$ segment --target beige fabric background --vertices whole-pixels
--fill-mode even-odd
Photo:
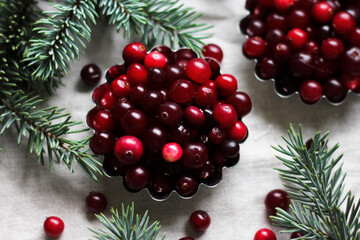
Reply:
[[[262,227],[271,227],[263,206],[263,200],[268,191],[282,186],[282,182],[277,173],[272,168],[281,166],[280,162],[274,158],[275,151],[271,149],[270,145],[282,144],[281,134],[285,134],[290,122],[295,124],[302,123],[305,136],[310,137],[318,130],[331,132],[331,143],[341,142],[339,153],[344,152],[344,169],[348,174],[345,185],[360,197],[359,143],[360,123],[360,98],[350,93],[342,106],[333,106],[324,100],[314,106],[306,106],[295,96],[285,99],[280,98],[274,93],[272,82],[263,83],[256,80],[253,74],[254,63],[248,61],[242,56],[241,47],[245,38],[238,31],[239,20],[247,14],[244,8],[244,0],[181,0],[185,5],[193,7],[204,14],[200,21],[215,25],[211,31],[215,36],[205,42],[220,44],[224,51],[222,71],[237,76],[239,88],[249,94],[253,102],[253,111],[243,119],[251,134],[247,141],[241,145],[241,159],[239,164],[232,168],[225,170],[223,179],[217,187],[211,189],[202,186],[196,196],[190,200],[184,200],[174,194],[165,202],[157,202],[151,199],[145,190],[134,195],[125,191],[119,178],[109,179],[104,176],[99,184],[92,181],[76,166],[74,174],[70,174],[64,164],[56,165],[53,173],[48,172],[48,166],[39,166],[33,156],[24,161],[24,151],[17,148],[15,130],[9,130],[0,139],[0,144],[8,151],[0,154],[0,239],[15,240],[37,240],[46,239],[42,227],[45,217],[54,215],[61,217],[65,223],[65,230],[60,240],[77,240],[94,239],[87,227],[97,228],[101,226],[94,216],[86,211],[84,200],[90,190],[102,191],[108,197],[109,205],[119,208],[122,202],[127,204],[134,200],[137,212],[141,213],[148,209],[152,220],[161,220],[162,232],[166,233],[167,239],[176,239],[188,235],[205,240],[236,239],[253,239],[254,233]],[[100,23],[95,28],[92,42],[85,54],[72,67],[71,71],[64,81],[66,87],[59,89],[58,94],[51,99],[50,104],[65,107],[72,112],[75,120],[84,120],[87,112],[94,105],[90,100],[91,89],[85,88],[79,80],[79,72],[84,65],[91,62],[96,63],[104,70],[111,65],[121,61],[121,51],[128,41],[122,39],[122,35],[115,32],[112,28]],[[212,218],[212,224],[204,234],[197,234],[188,227],[187,220],[191,213],[198,209],[206,210]],[[278,234],[278,239],[289,239],[288,235]]]

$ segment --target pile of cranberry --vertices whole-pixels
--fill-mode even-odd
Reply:
[[[174,190],[184,197],[190,197],[195,194],[200,183],[211,186],[215,185],[221,180],[223,167],[234,166],[239,160],[239,144],[247,139],[248,131],[241,119],[250,112],[252,106],[250,98],[246,93],[237,91],[237,79],[229,74],[221,74],[219,63],[222,59],[222,50],[217,45],[211,44],[205,46],[203,52],[204,58],[199,58],[195,52],[185,48],[174,51],[165,46],[158,46],[148,53],[144,45],[136,41],[126,46],[123,51],[124,64],[111,66],[106,73],[107,82],[95,88],[91,97],[96,105],[87,115],[87,124],[96,131],[90,141],[90,146],[93,152],[105,156],[103,164],[104,172],[110,176],[122,176],[124,187],[134,193],[146,187],[154,199],[164,199]]]
[[[360,93],[360,0],[349,0],[345,1],[331,0],[246,0],[246,7],[251,13],[239,22],[242,33],[249,36],[243,46],[243,53],[248,58],[257,60],[255,72],[258,77],[263,80],[275,79],[275,90],[282,96],[288,96],[297,91],[304,103],[311,104],[316,103],[324,94],[331,103],[339,103],[344,100],[348,91]]]

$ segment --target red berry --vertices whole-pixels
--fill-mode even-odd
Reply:
[[[289,194],[285,191],[280,189],[276,189],[271,191],[266,195],[265,201],[264,199],[265,206],[268,212],[273,215],[277,212],[276,208],[280,208],[286,211],[288,210],[290,203]]]
[[[84,66],[81,71],[81,78],[85,84],[90,85],[88,86],[93,86],[98,84],[101,78],[101,69],[95,64],[89,64],[85,66]]]
[[[329,3],[325,2],[319,2],[314,4],[312,8],[312,16],[317,22],[322,23],[326,23],[330,21],[333,18],[334,14],[334,10]]]
[[[235,110],[231,105],[227,104],[220,104],[222,105],[217,105],[214,109],[214,118],[218,123],[219,121],[220,126],[225,127],[223,128],[228,128],[233,126],[237,120],[237,114]]]
[[[176,81],[170,86],[169,93],[171,99],[176,102],[181,103],[185,103],[191,100],[191,99],[194,95],[195,91],[193,84],[189,81],[187,80],[181,79]]]
[[[231,127],[227,129],[227,134],[228,138],[233,139],[239,142],[241,142],[245,140],[248,134],[248,131],[246,125],[241,121],[236,121],[236,123]]]
[[[86,201],[86,206],[90,211],[98,214],[98,213],[102,212],[106,209],[107,205],[107,201],[106,197],[103,193],[97,192],[90,192],[86,198],[85,203]]]
[[[356,27],[352,33],[350,34],[349,38],[350,42],[356,46],[360,47],[360,27]]]
[[[254,238],[254,240],[275,240],[277,239],[275,234],[272,230],[265,228],[261,228],[263,229],[258,230],[255,235]]]
[[[292,49],[297,50],[299,50],[305,47],[307,40],[308,40],[306,32],[301,29],[298,28],[294,28],[288,32],[287,37],[286,37]]]
[[[211,223],[211,219],[209,215],[206,211],[200,210],[196,210],[198,211],[194,211],[190,216],[189,222],[193,229],[197,231],[204,231],[209,227]]]
[[[186,68],[186,73],[189,77],[192,80],[200,84],[204,84],[205,83],[210,79],[211,75],[211,68],[207,61],[201,58],[195,58],[191,60],[190,60]]]
[[[126,73],[126,70],[124,65],[114,65],[107,70],[106,74],[106,78],[108,83],[111,84],[111,82],[122,75]]]
[[[200,107],[212,106],[216,103],[217,97],[217,91],[213,88],[208,87],[204,85],[202,85],[196,90],[194,99],[197,106]]]
[[[137,138],[133,136],[129,135],[127,135],[119,138],[115,144],[114,151],[114,153],[117,159],[121,162],[127,165],[131,165],[137,163],[141,158],[143,154],[143,145],[141,141]]]
[[[190,169],[194,169],[201,168],[205,163],[208,159],[208,151],[205,145],[201,143],[195,142],[191,143],[187,143],[183,148],[183,151],[181,161],[184,166]]]
[[[142,84],[146,85],[148,83],[147,76],[148,73],[145,67],[142,65],[138,63],[134,63],[130,65],[127,70],[127,74],[128,80],[131,86],[136,86],[134,85]]]
[[[180,196],[187,197],[193,196],[195,192],[196,192],[198,187],[198,183],[194,177],[190,175],[182,175],[184,176],[179,176],[176,181],[175,186],[176,190]]]
[[[294,0],[274,0],[274,4],[276,9],[281,12],[285,12],[289,10],[294,4]]]
[[[334,17],[332,21],[332,25],[334,29],[335,32],[341,35],[350,34],[355,28],[356,22],[353,16],[347,12],[345,11],[340,11],[342,12],[338,12]]]
[[[163,68],[166,64],[166,59],[164,55],[163,54],[156,51],[152,51],[154,52],[151,52],[145,56],[144,63],[147,69],[150,69],[155,67],[159,68]]]
[[[136,166],[132,166],[128,167],[125,171],[124,178],[124,184],[126,188],[132,192],[136,192],[148,186],[150,182],[150,174],[149,170],[145,167],[140,165],[138,166],[134,165]]]
[[[221,128],[217,127],[213,127],[210,132],[208,138],[209,136],[210,141],[214,143],[215,144],[221,144],[227,138],[227,134],[225,130]]]
[[[91,149],[95,154],[99,154],[104,155],[111,153],[115,144],[115,136],[110,132],[96,132],[92,137],[90,140],[90,141],[89,145]]]
[[[140,105],[144,96],[147,92],[147,90],[145,86],[141,84],[139,85],[137,85],[131,88],[129,95],[129,99],[131,103],[138,105]]]
[[[298,232],[293,232],[291,235],[290,239],[294,239],[299,238],[303,236],[304,236],[306,235],[301,232],[297,231]]]
[[[184,113],[184,119],[187,125],[194,128],[199,128],[203,126],[205,122],[205,117],[201,110],[198,108],[194,106],[189,106],[185,108]]]
[[[227,97],[236,92],[237,88],[237,80],[233,75],[229,74],[222,74],[216,78],[215,85],[216,83],[216,88],[218,92],[221,96]]]
[[[165,145],[162,150],[162,155],[166,162],[173,162],[177,161],[182,157],[183,151],[181,147],[178,143],[172,142],[170,142]]]
[[[305,103],[309,104],[313,104],[320,100],[321,97],[323,93],[323,91],[322,87],[319,82],[318,82],[314,80],[307,80],[301,84],[299,92],[301,98]]]
[[[137,42],[132,42],[125,47],[122,54],[124,59],[125,63],[130,64],[135,62],[140,63],[142,63],[144,60],[147,50],[145,46],[141,43]]]
[[[255,36],[256,37],[251,37],[247,39],[243,45],[243,51],[244,55],[248,58],[255,58],[259,57],[265,52],[266,46],[266,42],[261,37]]]
[[[97,106],[93,108],[87,113],[86,120],[87,125],[91,128],[93,128],[93,119],[95,115],[99,110],[100,112],[100,110]]]
[[[216,60],[217,60],[220,64],[223,58],[223,52],[222,50],[218,45],[214,44],[208,44],[203,47],[202,52],[204,57],[208,57],[212,58]]]
[[[141,135],[144,131],[147,125],[147,117],[142,111],[135,109],[129,109],[123,116],[121,120],[121,125],[126,134],[133,135]]]
[[[109,90],[110,90],[110,88],[109,84],[105,83],[96,87],[93,91],[92,95],[92,99],[97,105],[101,105],[101,100],[106,92]]]
[[[47,236],[56,238],[60,236],[63,233],[65,225],[64,224],[63,220],[58,217],[54,216],[50,216],[52,217],[47,217],[43,224],[44,230]]]
[[[106,110],[113,110],[115,106],[117,100],[114,95],[112,91],[110,90],[106,92],[102,98],[100,104],[101,102],[101,107]]]
[[[98,132],[105,131],[111,131],[114,129],[115,125],[111,113],[107,112],[109,111],[101,110],[94,115],[93,122],[93,126],[95,131],[100,131]]]
[[[111,86],[112,91],[114,95],[118,98],[120,98],[127,97],[131,89],[130,85],[128,81],[125,81],[119,78],[112,81]]]
[[[344,85],[346,89],[350,90],[354,90],[358,88],[360,85],[360,76],[358,77],[353,77],[347,74],[342,74],[340,79],[343,84]]]
[[[162,104],[158,109],[158,119],[160,123],[166,126],[177,126],[180,121],[181,121],[183,114],[182,108],[181,107],[178,103],[169,101]]]
[[[261,5],[270,7],[274,5],[274,0],[258,0],[259,4]]]
[[[336,38],[328,38],[322,42],[321,49],[322,56],[327,60],[334,60],[340,57],[340,56],[344,51],[344,47],[342,41]]]
[[[234,107],[237,113],[238,118],[242,118],[248,114],[251,111],[252,107],[252,103],[250,98],[246,93],[238,91],[231,95],[226,99],[226,102]]]

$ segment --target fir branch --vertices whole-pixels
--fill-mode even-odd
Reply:
[[[328,133],[322,135],[319,131],[313,139],[311,147],[307,149],[302,136],[301,125],[298,134],[291,124],[288,133],[288,138],[282,137],[287,144],[286,147],[279,146],[274,149],[286,156],[284,157],[276,156],[285,165],[286,169],[277,169],[282,177],[290,183],[285,185],[289,190],[290,198],[293,200],[290,207],[291,213],[278,209],[278,215],[271,217],[275,224],[288,230],[284,232],[289,232],[302,231],[308,235],[299,239],[344,240],[360,240],[360,199],[356,203],[350,191],[344,194],[344,183],[346,174],[342,170],[342,166],[340,162],[342,155],[334,158],[333,155],[340,145],[337,144],[329,149],[327,148],[328,140]],[[345,211],[342,210],[342,206],[345,202]]]
[[[134,33],[142,36],[142,42],[148,46],[152,46],[156,43],[166,44],[173,48],[177,46],[184,47],[188,47],[200,53],[201,49],[204,44],[202,40],[210,37],[210,35],[202,33],[212,27],[205,24],[198,24],[194,22],[201,16],[191,9],[193,8],[187,8],[177,0],[147,0],[143,1],[137,0],[129,0],[125,1],[113,0],[100,0],[99,6],[102,10],[103,14],[109,17],[109,23],[114,24],[117,30],[123,28],[129,37]]]
[[[156,221],[149,225],[149,218],[147,210],[142,217],[139,215],[134,213],[134,204],[133,202],[130,208],[129,205],[126,209],[122,203],[121,213],[120,215],[117,209],[111,209],[112,217],[113,218],[109,219],[102,213],[99,215],[95,215],[98,219],[104,226],[108,230],[99,229],[98,231],[91,229],[90,230],[95,234],[94,237],[99,240],[155,240],[160,239],[159,234],[161,227],[158,221]],[[162,239],[166,238],[163,235],[161,238]]]
[[[80,53],[86,48],[86,42],[90,42],[91,34],[90,24],[95,24],[97,16],[96,9],[97,0],[66,0],[65,3],[60,3],[51,5],[58,11],[46,13],[53,16],[50,18],[44,18],[37,21],[36,26],[33,31],[37,32],[43,37],[39,38],[35,38],[30,41],[31,45],[25,52],[26,60],[29,66],[37,66],[33,73],[34,78],[44,81],[51,81],[55,77],[61,77],[66,74],[71,62],[78,58]]]
[[[59,109],[55,107],[51,107],[38,109],[39,105],[43,103],[43,100],[37,96],[32,96],[19,92],[14,95],[7,98],[0,98],[0,135],[8,128],[14,124],[18,132],[17,142],[20,145],[24,137],[27,136],[27,154],[35,152],[38,157],[38,162],[44,165],[44,157],[46,150],[48,155],[50,171],[52,170],[54,159],[58,162],[63,161],[68,167],[70,171],[73,171],[73,163],[75,162],[80,165],[87,174],[97,181],[97,174],[101,174],[99,167],[101,164],[91,155],[86,147],[89,139],[80,140],[78,141],[66,139],[63,136],[67,134],[72,134],[87,131],[87,129],[71,130],[82,122],[70,121],[70,114],[63,113],[63,109]]]

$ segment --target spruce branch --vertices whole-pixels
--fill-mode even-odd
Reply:
[[[181,47],[188,47],[200,53],[201,49],[204,44],[202,41],[212,35],[202,33],[212,27],[205,24],[198,24],[194,22],[202,15],[197,13],[190,8],[186,7],[177,0],[147,0],[143,1],[137,0],[128,0],[124,1],[116,0],[100,0],[99,5],[104,15],[109,17],[109,23],[114,24],[116,29],[124,28],[129,37],[134,33],[142,36],[142,42],[148,46],[152,46],[156,43],[166,44],[173,48],[177,45]]]
[[[52,15],[51,18],[43,18],[37,21],[36,26],[32,29],[42,37],[29,40],[31,44],[25,53],[25,60],[29,66],[36,66],[33,75],[35,79],[39,79],[43,81],[51,81],[55,77],[60,78],[67,73],[71,62],[78,58],[80,53],[86,48],[86,42],[89,42],[91,37],[91,30],[90,25],[96,23],[97,14],[96,9],[97,0],[65,0],[64,3],[58,3],[52,5],[58,12],[48,12],[47,15]]]
[[[0,135],[13,124],[18,132],[17,142],[20,145],[24,137],[27,137],[27,149],[26,154],[35,152],[38,157],[38,162],[44,165],[44,156],[46,152],[48,157],[50,170],[52,170],[54,161],[58,162],[63,161],[68,167],[70,171],[73,171],[73,163],[75,162],[80,165],[87,174],[92,178],[98,180],[97,174],[101,174],[99,167],[101,164],[89,152],[87,145],[89,139],[78,140],[80,141],[66,139],[62,136],[87,131],[87,129],[74,130],[73,128],[81,124],[81,122],[70,121],[70,114],[63,113],[64,109],[59,109],[55,107],[41,108],[38,106],[44,102],[39,96],[33,96],[25,94],[19,91],[19,92],[7,98],[0,97]]]
[[[276,156],[284,165],[287,169],[277,169],[284,180],[290,183],[284,185],[289,189],[289,192],[291,200],[290,213],[280,209],[279,208],[277,216],[270,216],[275,224],[286,229],[284,232],[290,232],[301,231],[307,235],[298,239],[345,240],[360,240],[360,200],[355,201],[354,197],[350,191],[344,194],[344,183],[346,174],[342,170],[342,165],[340,161],[343,156],[333,157],[334,152],[339,148],[339,143],[329,149],[328,146],[328,132],[323,135],[319,132],[314,136],[311,147],[307,149],[303,139],[301,127],[300,125],[298,134],[291,124],[288,133],[288,138],[282,137],[287,145],[286,147],[280,146],[273,148],[284,155],[286,157]]]
[[[136,214],[135,216],[134,203],[132,203],[131,207],[127,206],[126,210],[122,203],[121,213],[119,214],[118,210],[112,208],[111,211],[112,215],[111,219],[108,218],[102,213],[96,216],[98,219],[104,226],[108,230],[99,229],[98,231],[91,229],[90,230],[95,234],[94,237],[99,240],[150,240],[165,239],[164,235],[160,238],[159,234],[161,227],[158,221],[156,221],[149,225],[149,218],[147,210],[143,216]]]

